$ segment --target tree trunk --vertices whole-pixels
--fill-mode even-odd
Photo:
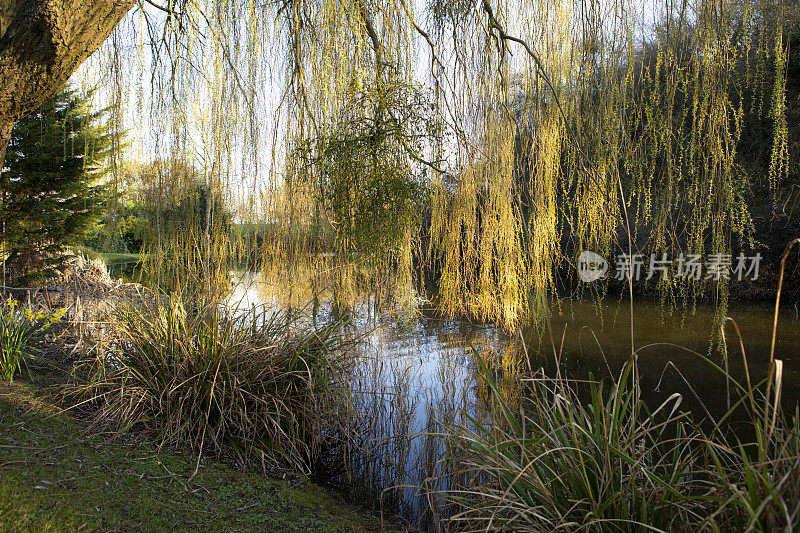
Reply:
[[[3,166],[5,159],[6,152],[10,137],[13,124],[0,120],[0,176],[2,176]]]
[[[85,59],[101,45],[128,10],[132,7],[134,0],[3,0],[0,9],[0,173],[10,132],[15,123],[35,110],[58,90]]]

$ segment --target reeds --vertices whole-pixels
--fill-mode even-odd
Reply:
[[[81,395],[96,404],[95,419],[119,431],[138,430],[154,436],[164,445],[184,446],[201,453],[224,454],[233,452],[241,463],[261,466],[265,469],[289,469],[305,473],[310,470],[329,431],[325,428],[337,419],[336,412],[348,403],[340,396],[346,393],[339,380],[346,353],[332,335],[336,326],[312,328],[298,318],[256,311],[235,314],[222,312],[212,305],[188,308],[174,295],[165,302],[139,308],[127,307],[120,311],[120,327],[116,349],[104,357],[90,359],[88,366],[88,383],[78,388]]]
[[[735,530],[796,530],[800,525],[800,431],[797,412],[790,418],[785,416],[777,402],[770,402],[756,389],[747,389],[732,379],[739,398],[721,418],[695,423],[690,415],[680,411],[681,396],[677,392],[651,411],[642,400],[636,358],[631,359],[614,381],[590,381],[587,401],[580,393],[580,383],[538,374],[526,381],[525,401],[516,406],[503,398],[488,369],[482,364],[482,373],[492,392],[493,414],[489,422],[470,417],[467,423],[451,426],[445,435],[450,445],[450,458],[462,470],[451,478],[465,480],[462,485],[439,497],[449,505],[448,527],[453,530],[503,530],[526,531],[580,530],[612,531]],[[764,424],[766,413],[779,412],[774,423]],[[739,420],[735,434],[729,422],[735,418]]]

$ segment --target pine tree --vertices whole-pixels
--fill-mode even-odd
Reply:
[[[109,189],[103,182],[107,172],[106,160],[111,148],[111,136],[103,122],[105,111],[93,112],[89,109],[88,96],[66,87],[31,115],[16,124],[12,132],[0,181],[0,238],[2,242],[3,273],[6,285],[25,286],[44,281],[56,275],[64,268],[66,247],[79,243],[87,231],[97,220],[105,204]]]

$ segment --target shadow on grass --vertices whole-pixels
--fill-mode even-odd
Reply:
[[[190,453],[159,451],[153,444],[129,437],[111,440],[100,434],[89,434],[83,421],[62,413],[46,399],[41,388],[26,382],[0,384],[0,529],[4,531],[63,531],[86,530],[143,531],[199,530],[210,531],[373,531],[381,529],[379,520],[359,514],[345,506],[332,495],[312,484],[293,485],[288,482],[270,479],[259,473],[243,472],[218,462],[204,461],[197,476],[189,482],[196,461]]]

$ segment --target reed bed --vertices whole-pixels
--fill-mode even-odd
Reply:
[[[730,410],[718,419],[698,422],[680,408],[682,397],[676,393],[651,410],[642,400],[635,356],[615,379],[588,382],[588,398],[579,392],[583,384],[540,373],[525,379],[524,401],[513,402],[503,397],[491,371],[481,363],[483,378],[491,390],[492,412],[491,422],[469,416],[466,422],[450,425],[443,434],[448,443],[450,489],[432,500],[447,511],[443,524],[452,531],[504,530],[523,531],[688,531],[795,531],[800,525],[800,430],[798,413],[784,414],[777,400],[767,401],[764,382],[754,389],[732,380],[736,397]],[[735,433],[730,421],[737,420]]]
[[[341,374],[347,364],[347,349],[334,334],[337,324],[319,328],[311,327],[298,316],[271,314],[254,309],[238,314],[223,312],[213,305],[187,307],[176,295],[164,301],[138,307],[124,306],[118,310],[118,341],[114,349],[102,357],[91,357],[82,367],[88,379],[73,391],[94,407],[94,420],[118,432],[139,431],[155,437],[161,445],[187,447],[201,454],[225,455],[233,453],[241,464],[257,465],[267,470],[310,472],[327,438],[336,433],[332,428],[347,405],[347,388],[341,383]]]

